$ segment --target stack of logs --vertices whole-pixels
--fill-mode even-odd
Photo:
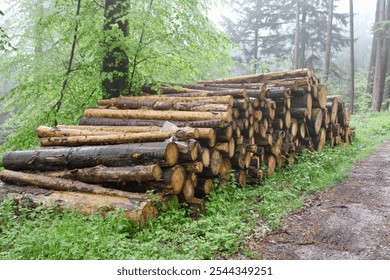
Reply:
[[[98,107],[85,110],[79,126],[59,125],[54,128],[39,126],[37,132],[42,148],[36,150],[11,152],[4,155],[3,160],[5,170],[0,173],[0,179],[10,184],[39,187],[41,191],[29,192],[29,199],[37,203],[51,204],[62,200],[73,207],[81,207],[86,214],[103,205],[111,209],[124,208],[129,218],[142,222],[156,216],[156,207],[153,202],[164,204],[164,197],[173,196],[190,204],[199,205],[214,186],[222,186],[234,176],[239,185],[256,184],[272,174],[277,166],[293,163],[297,153],[305,149],[322,151],[326,141],[331,146],[347,144],[352,140],[353,132],[349,126],[349,112],[341,96],[327,96],[327,89],[309,68],[290,71],[251,75],[225,79],[202,81],[195,85],[171,84],[167,87],[143,87],[144,96],[122,97],[99,101]],[[15,187],[8,192],[20,194],[27,188]],[[155,195],[144,194],[154,190]]]

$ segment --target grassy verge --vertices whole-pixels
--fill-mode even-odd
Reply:
[[[357,128],[357,138],[353,144],[346,148],[325,149],[323,153],[304,153],[293,166],[280,170],[259,186],[249,186],[244,189],[237,188],[234,182],[230,182],[228,187],[217,190],[210,195],[205,212],[196,220],[191,220],[188,209],[177,205],[148,224],[142,231],[128,221],[119,213],[102,217],[97,215],[86,217],[73,213],[59,213],[55,209],[45,210],[39,208],[33,210],[20,206],[16,206],[10,201],[3,202],[0,206],[0,259],[214,259],[218,256],[226,257],[238,251],[241,241],[260,224],[265,230],[270,230],[278,226],[285,213],[301,207],[305,195],[324,189],[345,178],[353,163],[363,159],[378,146],[390,138],[390,113],[375,114],[354,116],[352,124]]]

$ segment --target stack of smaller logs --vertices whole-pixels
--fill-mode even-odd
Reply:
[[[239,185],[243,187],[248,183],[256,184],[273,174],[275,168],[294,163],[296,154],[306,149],[322,151],[326,142],[331,146],[348,144],[352,141],[353,132],[349,125],[350,114],[341,96],[327,96],[327,89],[309,68],[289,71],[250,75],[224,79],[202,81],[195,85],[173,84],[168,87],[157,87],[158,92],[150,86],[143,86],[144,96],[122,97],[99,101],[98,107],[86,109],[78,126],[60,125],[53,128],[41,126],[36,129],[42,147],[37,150],[9,152],[2,158],[5,170],[0,173],[0,179],[12,185],[40,187],[41,191],[29,191],[29,199],[37,203],[51,205],[55,201],[64,201],[72,207],[81,207],[84,213],[95,212],[104,200],[106,209],[125,208],[127,216],[141,223],[156,215],[156,207],[152,201],[165,205],[164,197],[174,197],[191,205],[200,205],[213,187],[221,187],[234,176]],[[14,187],[8,192],[20,194],[20,187]],[[154,190],[155,196],[145,195]]]

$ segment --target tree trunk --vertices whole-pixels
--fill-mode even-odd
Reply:
[[[112,75],[112,77],[107,77],[104,79],[102,84],[104,92],[108,94],[111,97],[117,97],[121,95],[125,95],[128,91],[129,75],[128,76],[129,68],[129,64],[128,57],[124,48],[119,46],[115,46],[119,41],[123,41],[128,35],[128,21],[124,19],[130,8],[127,0],[105,0],[104,11],[105,22],[104,25],[104,31],[106,52],[103,61],[102,71],[108,76]],[[120,34],[112,35],[112,26],[117,26]]]
[[[326,43],[325,60],[325,64],[324,79],[325,83],[328,80],[329,76],[329,72],[331,57],[332,36],[333,22],[333,15],[334,9],[333,0],[327,0],[329,1],[328,10],[328,16],[327,35]]]
[[[354,111],[355,91],[355,52],[354,48],[355,44],[354,39],[354,17],[353,0],[349,0],[350,11],[350,64],[350,84],[349,82],[350,87],[349,94],[350,107],[352,114]]]
[[[99,165],[112,166],[124,166],[138,164],[144,164],[148,162],[155,162],[162,166],[173,166],[177,161],[179,157],[179,151],[178,147],[175,143],[157,142],[151,143],[130,144],[120,145],[92,146],[65,148],[28,150],[22,151],[17,151],[6,153],[3,158],[3,162],[4,168],[12,170],[40,170],[45,171],[91,167]]]
[[[371,49],[370,64],[368,70],[367,88],[367,92],[372,95],[373,91],[374,77],[375,64],[377,53],[377,47],[378,41],[375,35],[374,34]],[[376,7],[375,21],[374,24],[378,23],[379,21],[380,1],[382,0],[377,0]]]
[[[294,57],[293,68],[296,69],[300,67],[298,65],[299,61],[299,49],[300,31],[300,22],[299,18],[300,14],[300,0],[296,0],[296,6],[295,25],[295,29],[294,48]]]
[[[380,112],[383,95],[383,87],[385,75],[386,71],[385,71],[384,67],[386,67],[384,60],[385,52],[384,54],[385,46],[385,40],[381,38],[377,38],[377,47],[375,63],[374,80],[373,92],[372,99],[371,109],[376,112]],[[379,13],[379,22],[383,22],[385,20],[386,8],[385,9],[386,0],[380,0]]]
[[[306,27],[306,20],[307,14],[305,5],[303,5],[302,17],[301,21],[302,21],[301,27],[302,25],[301,32],[301,40],[300,57],[299,62],[300,60],[300,67],[298,68],[302,68],[306,67],[306,58],[305,54],[307,41]]]

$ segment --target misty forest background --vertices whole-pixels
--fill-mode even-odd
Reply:
[[[35,127],[39,125],[76,124],[81,116],[84,108],[96,105],[97,100],[120,95],[138,94],[143,84],[159,85],[168,82],[191,83],[205,79],[310,67],[326,84],[331,95],[343,95],[353,113],[368,113],[374,111],[388,111],[390,95],[390,0],[371,1],[365,5],[372,5],[374,13],[355,13],[352,6],[359,0],[240,0],[224,1],[230,12],[222,16],[218,26],[208,16],[216,1],[202,0],[149,0],[145,1],[117,0],[29,0],[11,1],[5,0],[0,9],[0,155],[8,150],[25,149],[37,146],[39,142],[35,136]],[[341,4],[350,10],[342,13],[338,8]]]

